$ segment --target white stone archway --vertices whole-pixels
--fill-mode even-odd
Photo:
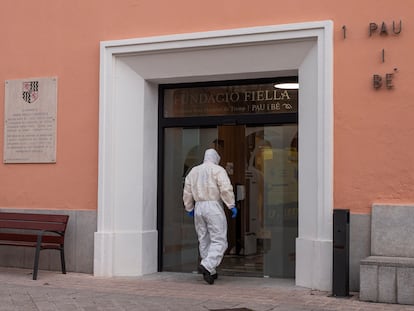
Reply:
[[[98,276],[134,276],[157,272],[157,137],[158,87],[159,83],[173,83],[267,77],[293,72],[298,73],[300,86],[299,97],[299,233],[296,243],[296,285],[323,290],[331,290],[332,260],[333,157],[333,26],[331,21],[314,22],[227,30],[101,42],[99,141],[98,226],[95,236],[94,274]]]

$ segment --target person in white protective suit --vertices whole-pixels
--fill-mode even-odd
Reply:
[[[193,167],[186,177],[183,193],[183,200],[185,208],[189,216],[193,216],[199,243],[199,249],[201,260],[198,270],[203,274],[203,278],[207,283],[212,284],[217,277],[216,269],[221,262],[228,245],[227,240],[227,222],[223,207],[223,202],[232,212],[232,218],[237,217],[237,210],[232,185],[225,169],[219,165],[220,157],[215,149],[206,149],[203,163],[197,166]]]

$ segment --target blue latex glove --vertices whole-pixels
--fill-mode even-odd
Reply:
[[[232,207],[234,208],[231,208],[232,216],[230,217],[235,218],[237,217],[237,215],[238,211],[236,207]]]
[[[189,212],[187,210],[187,215],[191,217],[194,217],[194,208],[193,210]]]

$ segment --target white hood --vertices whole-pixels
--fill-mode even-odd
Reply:
[[[216,150],[214,149],[207,149],[205,152],[204,158],[204,162],[211,162],[218,165],[220,161],[220,157]]]

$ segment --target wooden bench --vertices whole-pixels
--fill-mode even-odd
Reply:
[[[64,252],[64,243],[65,233],[69,216],[67,215],[42,214],[26,213],[18,213],[0,212],[0,245],[31,247],[36,248],[34,261],[33,280],[37,279],[40,251],[46,249],[56,250],[60,251],[62,273],[66,275],[66,270]]]

